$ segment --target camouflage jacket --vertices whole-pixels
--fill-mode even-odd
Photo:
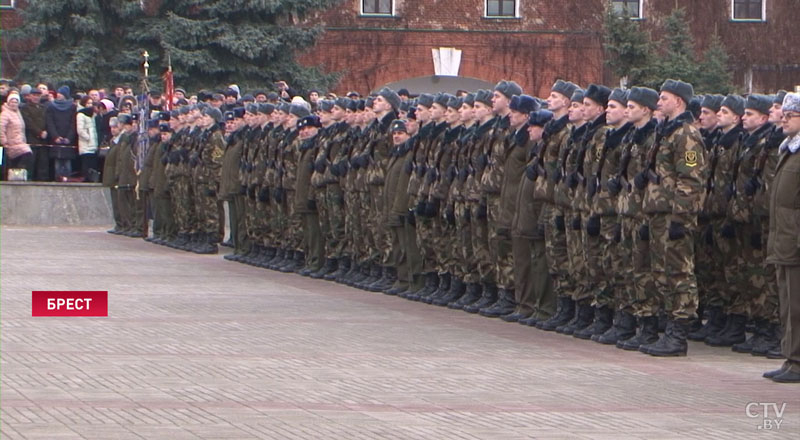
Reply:
[[[434,180],[432,183],[429,198],[441,200],[449,202],[450,187],[454,180],[457,174],[457,170],[455,162],[455,157],[459,149],[458,142],[464,129],[462,126],[447,128],[435,156],[435,160],[433,165],[434,171]]]
[[[709,152],[709,178],[707,186],[707,194],[703,211],[705,215],[716,217],[723,217],[727,215],[729,202],[734,193],[733,187],[734,171],[736,164],[736,155],[745,131],[740,126],[736,126],[726,133],[718,132],[716,138],[712,140],[712,146]]]
[[[466,199],[466,183],[469,176],[470,161],[469,154],[469,148],[477,127],[475,124],[471,126],[463,128],[456,143],[452,163],[454,167],[455,177],[450,186],[448,197],[451,203],[458,202],[464,202]]]
[[[737,153],[737,162],[734,173],[735,177],[734,188],[734,194],[729,206],[729,217],[735,221],[742,223],[751,223],[756,215],[763,216],[768,215],[768,209],[757,204],[767,199],[762,196],[764,186],[763,181],[764,171],[768,167],[767,163],[770,158],[770,152],[767,146],[767,140],[772,128],[772,124],[768,123],[753,132],[745,135],[740,144]],[[749,191],[753,182],[757,182],[758,187],[755,192]]]
[[[587,190],[592,181],[596,178],[603,152],[606,136],[609,128],[606,124],[605,112],[589,123],[583,137],[581,150],[579,150],[579,159],[577,174],[580,182],[576,189],[576,196],[573,202],[574,208],[588,214],[592,213],[592,203]]]
[[[510,127],[510,121],[508,116],[497,120],[492,136],[489,154],[488,165],[481,178],[481,184],[482,190],[485,195],[492,195],[499,196],[501,189],[505,167],[505,159],[507,155],[507,149],[511,147],[513,133]]]
[[[617,201],[617,212],[623,216],[643,218],[642,207],[644,192],[633,185],[633,178],[648,167],[647,154],[655,139],[657,120],[653,118],[641,128],[635,128],[629,131],[623,139],[620,157],[620,163],[615,178],[619,180],[621,188]]]
[[[213,187],[216,189],[220,183],[221,171],[226,144],[222,131],[217,124],[208,129],[201,140],[199,154],[201,171],[198,175],[198,181]]]
[[[587,197],[591,202],[591,210],[593,214],[598,215],[609,216],[618,214],[617,209],[617,197],[610,194],[608,187],[608,179],[619,170],[622,148],[622,142],[624,138],[633,128],[633,124],[628,123],[616,129],[609,129],[606,134],[600,155],[592,175],[595,180],[596,190],[596,194],[592,198],[587,193]]]
[[[508,147],[504,152],[504,156],[503,160],[504,168],[500,190],[500,210],[497,216],[497,227],[504,229],[511,229],[513,219],[517,209],[518,191],[528,160],[529,152],[534,145],[529,141],[529,135],[526,126],[524,125],[516,131],[510,134],[509,138]]]
[[[554,200],[556,204],[565,208],[573,209],[573,201],[576,197],[576,193],[577,185],[573,186],[568,178],[569,177],[577,174],[579,167],[579,160],[582,147],[582,140],[584,135],[590,124],[584,124],[579,127],[572,127],[570,134],[566,139],[559,152],[559,159],[558,168],[554,177],[556,184],[554,192]]]
[[[297,155],[296,171],[294,188],[295,192],[293,201],[296,213],[310,213],[315,211],[309,203],[315,196],[311,183],[311,178],[314,171],[314,160],[317,154],[319,134],[312,138],[304,140],[300,140],[298,135],[294,143],[296,145]]]
[[[384,186],[386,170],[388,166],[389,156],[393,144],[390,130],[391,124],[397,117],[396,112],[390,111],[379,120],[374,126],[369,139],[369,157],[367,169],[367,184],[374,186]]]
[[[542,141],[538,143],[534,148],[533,157],[529,165],[537,168],[537,176],[534,182],[532,196],[535,200],[543,202],[554,203],[554,192],[556,185],[557,170],[559,165],[559,158],[561,153],[561,149],[565,146],[570,134],[570,129],[568,123],[568,115],[560,118],[552,120],[545,125]]]
[[[687,224],[693,224],[704,203],[706,182],[708,175],[708,168],[702,136],[697,128],[693,126],[694,119],[691,113],[684,112],[673,120],[667,120],[659,126],[654,145],[648,153],[648,166],[654,160],[655,182],[650,181],[646,187],[643,204],[644,212],[650,214],[671,213],[676,221]]]
[[[491,151],[491,142],[493,138],[493,132],[499,118],[493,118],[485,123],[477,126],[468,146],[468,173],[467,178],[464,184],[464,194],[466,200],[474,203],[478,203],[485,198],[482,191],[481,182],[486,169]]]
[[[296,188],[296,184],[298,172],[298,164],[300,157],[299,148],[302,142],[299,138],[297,129],[295,129],[286,133],[284,138],[279,145],[277,153],[278,157],[277,166],[279,182],[279,187],[289,191],[294,191]]]
[[[444,138],[447,128],[447,124],[443,122],[433,126],[425,139],[422,139],[422,147],[425,154],[422,166],[415,169],[419,178],[420,176],[419,189],[417,195],[417,200],[428,200],[437,177],[436,160],[443,147]]]

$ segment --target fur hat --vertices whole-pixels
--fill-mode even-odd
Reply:
[[[585,96],[585,92],[582,88],[577,88],[573,93],[571,97],[571,102],[575,102],[582,103]]]
[[[502,80],[495,86],[494,90],[499,92],[505,96],[510,99],[516,95],[521,95],[523,92],[522,88],[516,82],[512,81]]]
[[[377,94],[385,99],[386,99],[395,111],[398,109],[402,100],[398,94],[392,90],[387,87],[383,87]]]
[[[726,107],[736,114],[740,116],[744,115],[745,103],[745,99],[738,95],[730,94],[725,97],[720,104],[720,107]]]
[[[289,105],[288,113],[295,115],[299,118],[303,118],[309,115],[310,113],[309,109],[301,104],[296,104],[294,103]]]
[[[759,94],[752,94],[747,97],[745,109],[749,109],[757,111],[763,114],[768,115],[772,106],[773,99],[767,95]]]
[[[577,85],[573,83],[568,81],[564,81],[559,79],[555,83],[550,90],[559,93],[568,98],[571,98],[573,94],[578,87]]]
[[[681,98],[688,106],[692,99],[694,95],[694,91],[693,86],[689,83],[679,80],[667,79],[663,84],[660,90],[662,92],[668,92],[673,94]]]
[[[723,101],[726,97],[720,95],[709,94],[711,95],[705,95],[701,103],[701,107],[709,109],[716,113],[720,110]]]
[[[300,129],[304,127],[316,127],[318,128],[322,126],[321,122],[319,117],[315,115],[308,115],[303,117],[297,121],[297,129]]]
[[[800,112],[800,93],[787,93],[783,101],[782,105],[782,109],[784,113],[789,112]]]
[[[600,105],[604,107],[607,105],[609,97],[611,93],[611,89],[605,86],[601,85],[594,84],[590,84],[584,93],[584,99],[589,99]]]
[[[628,101],[632,101],[638,104],[651,109],[652,110],[656,110],[659,96],[658,92],[653,89],[644,87],[634,87],[630,89],[628,96]]]
[[[392,133],[397,132],[403,132],[407,133],[407,129],[405,121],[404,121],[400,119],[396,119],[391,123],[391,127],[390,130]]]
[[[615,88],[609,96],[608,101],[615,101],[620,103],[624,106],[626,106],[629,99],[629,91],[619,88]]]
[[[529,114],[528,124],[532,126],[538,126],[542,127],[546,124],[553,119],[553,113],[548,110],[540,109],[541,110],[534,111]]]
[[[537,101],[532,97],[528,95],[516,95],[512,97],[509,107],[512,111],[516,111],[520,113],[528,114],[532,112],[537,111],[540,107]]]
[[[417,99],[417,104],[423,106],[427,108],[430,108],[434,102],[436,98],[432,95],[427,93],[422,93]]]

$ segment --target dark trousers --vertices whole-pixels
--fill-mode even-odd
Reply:
[[[99,177],[99,173],[94,176],[90,175],[90,170],[98,171],[98,157],[96,153],[89,153],[79,155],[80,161],[81,176],[87,181],[98,181]]]
[[[796,372],[800,372],[800,266],[777,265],[777,278],[779,298],[780,319],[784,332],[781,343],[781,350],[792,370]]]
[[[27,180],[33,180],[34,161],[34,157],[32,153],[27,153],[13,159],[7,158],[6,169],[23,169],[27,170]]]

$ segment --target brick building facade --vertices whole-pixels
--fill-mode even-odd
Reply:
[[[556,77],[565,77],[582,84],[597,82],[612,84],[616,81],[603,64],[602,35],[602,11],[604,0],[359,0],[343,0],[335,7],[306,18],[303,24],[321,26],[326,30],[314,47],[299,57],[302,62],[343,74],[333,90],[340,93],[353,90],[365,93],[391,82],[434,74],[431,49],[451,46],[462,51],[458,75],[494,82],[501,78],[516,80],[530,93],[544,95]],[[721,36],[730,55],[735,84],[744,91],[772,92],[780,88],[793,89],[800,84],[800,38],[795,37],[800,11],[796,0],[622,0],[615,3],[643,21],[650,30],[658,29],[661,21],[676,5],[685,7],[698,51],[704,50],[715,31]],[[2,41],[2,77],[13,77],[21,60],[32,43]],[[5,30],[18,26],[21,20],[17,10],[24,7],[26,0],[0,0],[0,5],[14,5],[0,10],[0,26]],[[145,4],[154,7],[162,0],[144,0]]]
[[[581,84],[592,82],[615,83],[615,79],[603,65],[602,22],[604,0],[563,0],[556,2],[540,0],[493,1],[483,0],[343,0],[339,7],[308,19],[308,23],[320,25],[327,29],[316,46],[301,58],[305,63],[322,65],[325,70],[343,72],[335,91],[356,90],[363,93],[399,79],[434,74],[431,48],[454,47],[463,51],[459,74],[492,82],[502,78],[515,80],[531,93],[543,95],[556,78],[565,77]],[[796,0],[628,0],[615,2],[644,23],[653,33],[676,5],[686,8],[698,52],[703,52],[715,31],[722,38],[729,52],[736,85],[743,91],[771,92],[781,88],[791,89],[800,84],[800,39],[794,36],[800,13]],[[505,18],[488,18],[489,6],[511,3],[513,14]],[[390,10],[389,14],[367,14],[363,8],[376,6]]]

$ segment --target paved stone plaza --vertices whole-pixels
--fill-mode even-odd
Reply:
[[[761,378],[761,373],[781,363],[692,342],[688,358],[660,359],[517,325],[338,285],[228,262],[220,256],[199,256],[105,233],[103,228],[3,228],[0,236],[2,293],[1,434],[3,439],[253,439],[580,439],[800,438],[800,386],[776,384]],[[109,290],[109,318],[31,318],[31,290]],[[756,427],[764,424],[763,408],[747,403],[785,403],[780,430],[769,432]],[[776,419],[771,405],[768,419]]]

